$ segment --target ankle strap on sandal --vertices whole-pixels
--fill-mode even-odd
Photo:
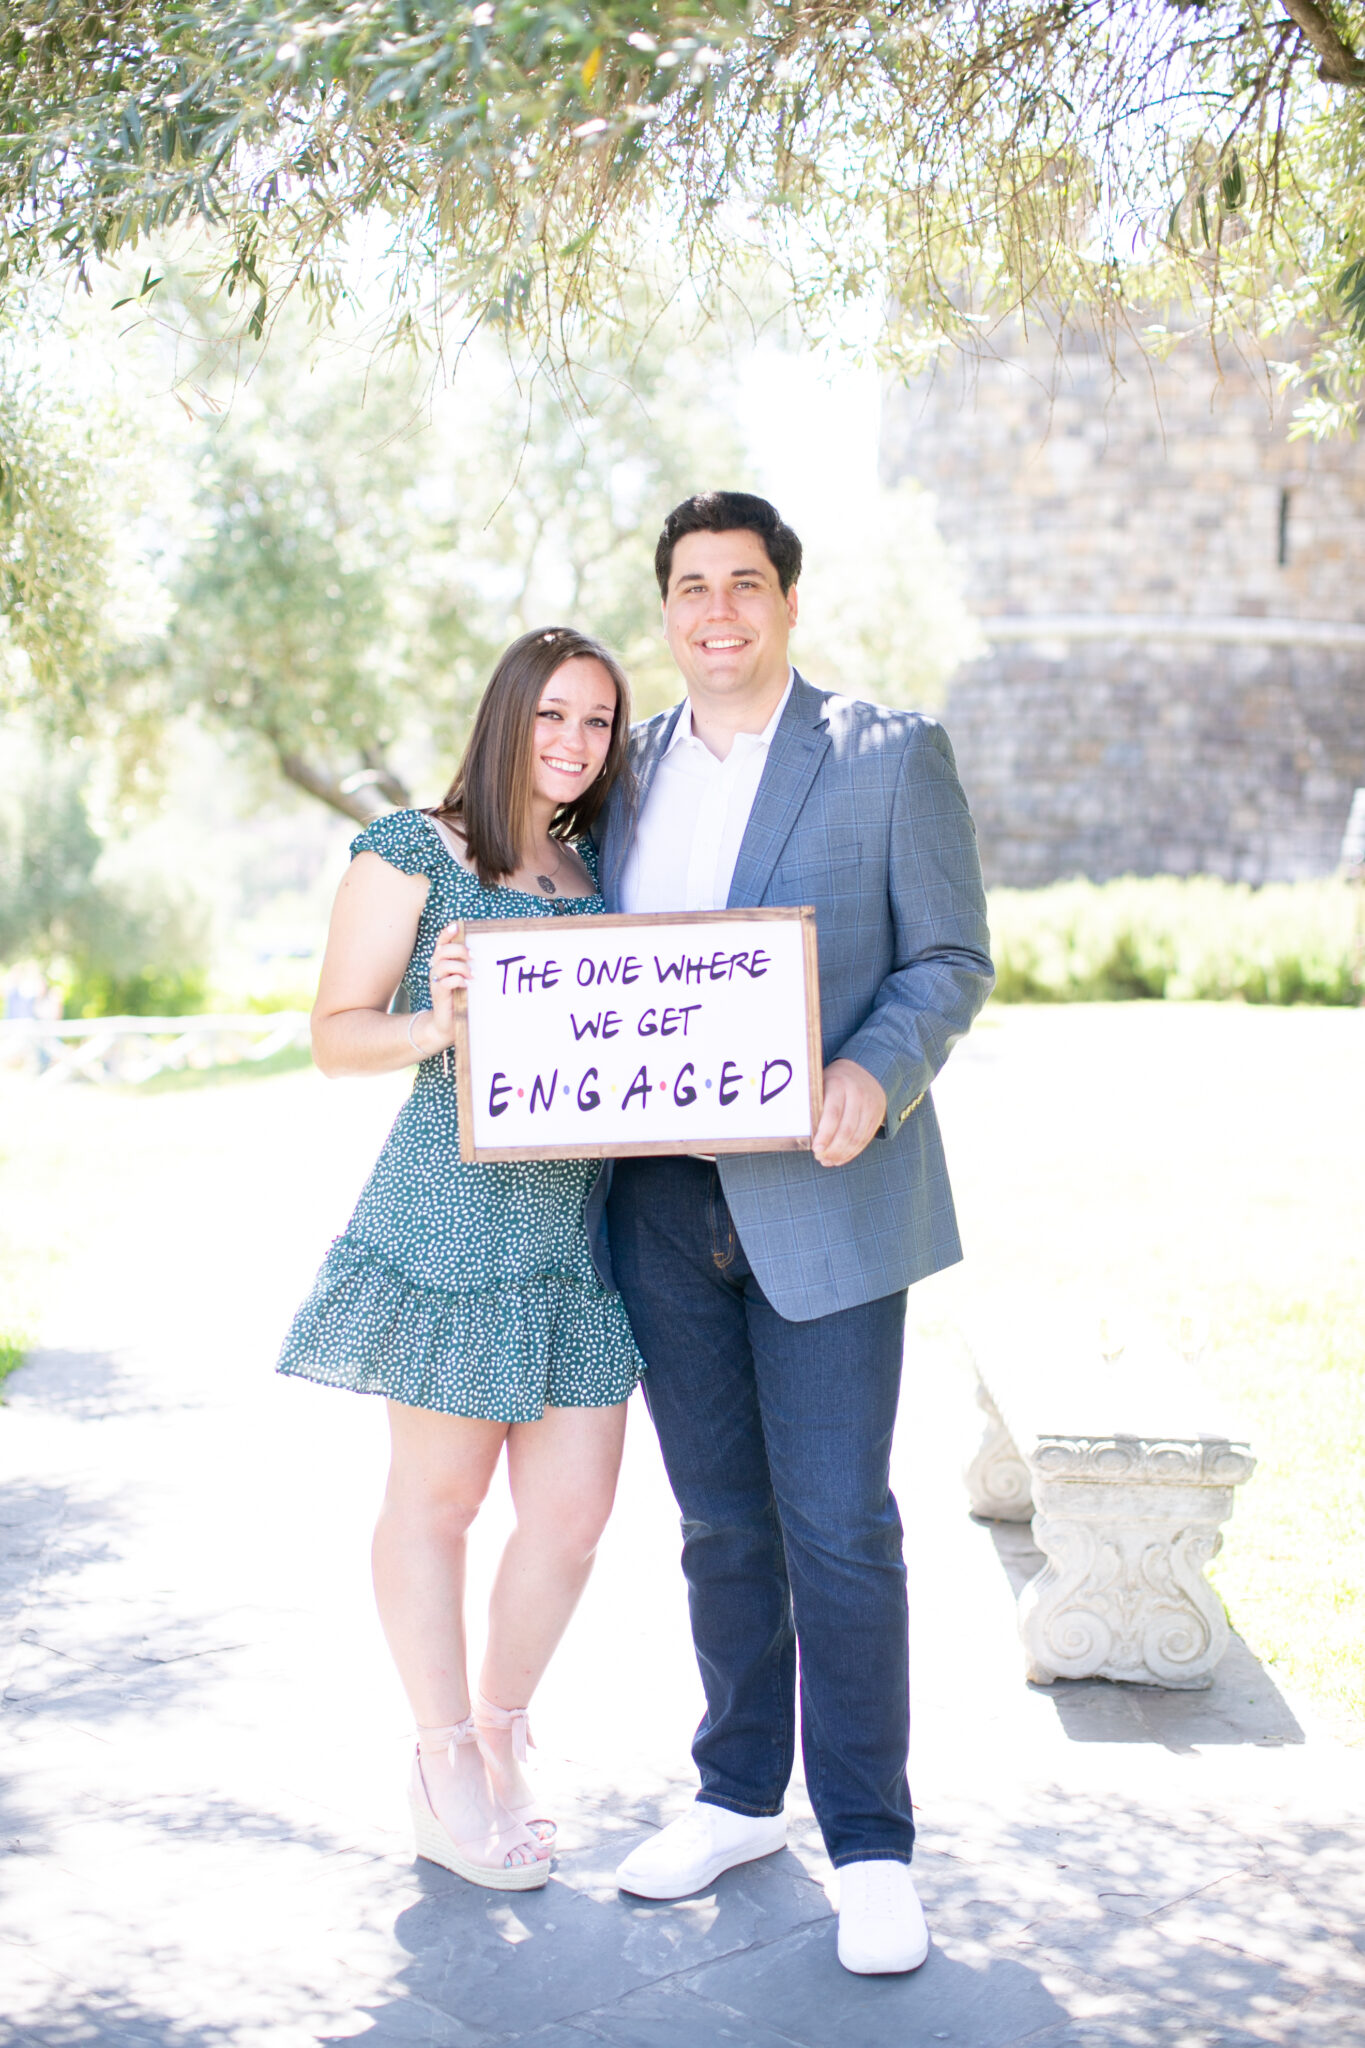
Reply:
[[[423,1726],[419,1724],[417,1728],[418,1755],[446,1752],[453,1758],[455,1748],[477,1741],[477,1733],[472,1715],[457,1723],[438,1726]]]
[[[525,1763],[528,1747],[536,1747],[529,1728],[529,1708],[503,1709],[488,1701],[479,1691],[475,1698],[474,1720],[485,1727],[511,1731],[513,1756],[518,1763]]]

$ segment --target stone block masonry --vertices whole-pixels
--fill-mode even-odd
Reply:
[[[889,482],[914,477],[934,492],[943,533],[960,552],[990,651],[953,679],[944,715],[977,818],[988,882],[1032,886],[1069,876],[1205,872],[1251,882],[1316,877],[1334,869],[1353,788],[1365,782],[1365,443],[1289,441],[1287,407],[1243,364],[1224,365],[1221,383],[1206,347],[1193,336],[1163,365],[1121,347],[1116,372],[1098,347],[1012,336],[989,361],[953,364],[886,397],[882,467]]]

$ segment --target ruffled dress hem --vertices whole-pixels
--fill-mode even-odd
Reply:
[[[539,1420],[546,1406],[606,1407],[627,1399],[637,1381],[641,1364],[621,1297],[574,1273],[547,1273],[477,1291],[450,1291],[412,1279],[348,1232],[334,1242],[286,1340],[277,1368],[282,1373],[441,1412],[508,1423]]]

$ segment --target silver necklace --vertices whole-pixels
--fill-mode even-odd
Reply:
[[[554,869],[550,874],[537,873],[535,878],[542,893],[549,895],[556,895],[556,878],[561,872],[563,865],[562,854],[556,847],[556,857]]]

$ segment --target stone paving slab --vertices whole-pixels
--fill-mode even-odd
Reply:
[[[71,1093],[42,1105],[44,1142],[78,1146],[91,1208],[47,1317],[48,1346],[13,1381],[0,1417],[0,2042],[43,2048],[296,2048],[351,2041],[456,2048],[710,2048],[852,2048],[888,2042],[998,2048],[1350,2048],[1365,2037],[1365,1757],[1336,1745],[1238,1641],[1204,1695],[1086,1683],[1031,1689],[1021,1681],[1012,1585],[1032,1567],[1027,1533],[972,1523],[956,1472],[976,1429],[970,1389],[937,1331],[951,1294],[919,1290],[896,1465],[913,1585],[919,1881],[935,1937],[929,1963],[910,1979],[854,1980],[836,1965],[829,1871],[800,1786],[793,1788],[791,1847],[675,1908],[624,1899],[611,1882],[618,1856],[691,1798],[686,1742],[699,1705],[677,1568],[678,1530],[645,1417],[633,1413],[619,1507],[581,1614],[536,1706],[543,1783],[562,1815],[562,1849],[545,1892],[500,1899],[411,1858],[403,1801],[408,1720],[370,1608],[366,1550],[384,1463],[379,1405],[277,1381],[269,1370],[280,1329],[374,1151],[399,1091],[333,1089],[299,1075],[241,1090],[138,1102]],[[472,1561],[476,1608],[510,1509],[498,1492]],[[309,1171],[247,1173],[271,1146]],[[129,1142],[134,1111],[149,1134],[145,1175]]]

